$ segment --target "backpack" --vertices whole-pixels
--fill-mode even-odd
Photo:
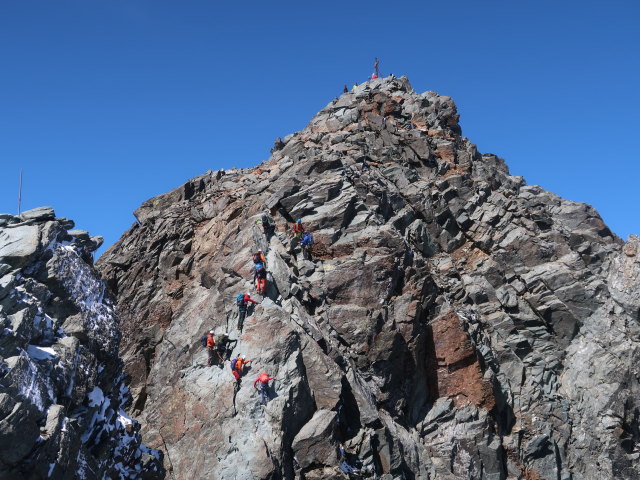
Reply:
[[[236,297],[236,305],[240,307],[245,306],[244,298],[244,294],[238,294]]]
[[[263,215],[261,219],[263,226],[268,226],[270,222],[269,221],[268,217],[265,215]]]
[[[266,279],[267,275],[267,272],[265,267],[264,264],[257,264],[256,267],[256,274],[257,278],[262,279]]]
[[[255,252],[252,257],[255,264],[261,263],[262,261],[261,256],[259,252]]]
[[[207,341],[207,335],[204,335],[201,339],[201,343],[202,347],[206,347]]]
[[[355,469],[345,461],[343,461],[340,465],[339,467],[342,472],[349,474],[355,472]]]
[[[236,356],[231,362],[230,366],[232,371],[236,371],[236,363],[238,359]]]
[[[304,243],[308,246],[309,246],[313,245],[314,241],[313,236],[311,233],[306,233],[304,237],[303,242]]]

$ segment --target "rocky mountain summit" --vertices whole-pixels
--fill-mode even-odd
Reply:
[[[118,354],[120,335],[117,317],[103,281],[93,266],[92,252],[102,243],[102,237],[92,237],[85,231],[73,229],[73,221],[56,217],[52,208],[45,207],[25,212],[21,216],[0,215],[0,416],[0,478],[4,480],[42,479],[164,479],[161,453],[141,444],[140,425],[126,414],[125,409],[130,399]]]
[[[269,160],[253,169],[207,172],[173,191],[145,202],[136,212],[137,222],[101,258],[97,266],[115,296],[123,334],[121,348],[133,395],[132,414],[141,421],[144,442],[163,451],[168,479],[322,479],[353,478],[416,479],[630,479],[638,476],[640,428],[639,389],[640,241],[633,236],[625,243],[609,231],[593,207],[565,200],[510,174],[500,157],[480,153],[461,133],[454,101],[433,92],[415,93],[405,77],[371,80],[331,102],[301,131],[276,142]],[[229,365],[208,367],[199,339],[210,328],[238,340],[233,354],[245,354],[253,361],[237,393]],[[267,290],[238,331],[236,294],[253,291],[251,253],[263,248],[269,273]],[[299,217],[316,238],[309,259],[290,235],[291,224]],[[262,370],[275,378],[267,406],[261,405],[252,383]],[[266,236],[259,221],[264,212],[274,220],[275,233]]]

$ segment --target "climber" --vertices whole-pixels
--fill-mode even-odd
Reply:
[[[374,58],[374,73],[372,76],[372,78],[378,78],[379,76],[379,60],[376,58]]]
[[[249,302],[255,304],[259,303],[251,298],[249,293],[244,294],[238,294],[236,298],[236,303],[238,307],[238,330],[242,331],[243,323],[246,316]]]
[[[262,263],[266,265],[266,260],[264,255],[261,249],[259,249],[254,253],[253,253],[252,257],[254,264]]]
[[[247,360],[245,355],[239,356],[235,358],[231,361],[231,370],[234,377],[238,386],[238,388],[241,381],[241,377],[244,371],[244,366],[252,361],[251,360]]]
[[[303,240],[302,239],[301,244],[303,255],[303,257],[309,260],[311,260],[311,251],[310,249],[314,242],[313,235],[309,232],[305,232]]]
[[[352,92],[356,92],[355,91],[358,86],[358,83],[357,82],[355,83],[354,84],[351,90]]]
[[[214,334],[216,333],[212,329],[206,337],[206,345],[208,356],[208,366],[213,366],[215,359],[216,352],[215,351],[215,341]]]
[[[339,466],[339,468],[343,473],[347,474],[349,479],[358,479],[362,478],[360,474],[361,474],[361,470],[359,468],[351,466],[347,461],[342,461]]]
[[[266,372],[262,372],[259,376],[254,382],[254,388],[259,388],[256,386],[260,381],[260,385],[259,389],[261,394],[261,403],[266,404],[269,399],[270,399],[268,391],[269,386],[268,383],[269,381],[274,380],[271,376],[270,378]]]
[[[361,478],[360,474],[362,473],[362,463],[357,456],[354,455],[347,452],[343,444],[339,444],[337,451],[338,456],[339,468],[342,472],[347,474],[350,479]]]
[[[345,84],[343,89],[343,93],[348,93],[348,88],[346,84]]]
[[[233,349],[231,346],[233,343],[234,347],[237,343],[237,339],[234,340],[230,339],[227,333],[221,333],[214,336],[214,338],[218,357],[220,360],[220,368],[223,368],[224,361],[229,359]]]
[[[263,213],[261,217],[256,222],[262,224],[263,231],[268,241],[273,234],[275,230],[275,226],[273,221],[267,213]]]
[[[254,279],[254,283],[258,294],[263,295],[265,291],[266,285],[267,271],[263,263],[259,263],[255,265]]]
[[[313,236],[310,232],[306,232],[302,241],[301,240],[301,244],[303,247],[308,249],[314,242]]]
[[[300,238],[305,231],[305,229],[302,223],[300,218],[299,217],[293,227],[294,237],[295,238]]]

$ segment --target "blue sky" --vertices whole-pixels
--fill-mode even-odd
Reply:
[[[512,173],[568,199],[594,204],[612,230],[622,237],[640,232],[636,190],[640,171],[640,160],[636,143],[640,129],[638,75],[640,71],[640,3],[636,1],[576,1],[340,2],[237,2],[142,0],[40,0],[3,0],[0,5],[0,212],[16,213],[19,169],[24,169],[23,209],[52,204],[58,215],[74,219],[77,227],[105,237],[106,245],[113,243],[134,221],[132,213],[144,200],[172,189],[209,169],[253,166],[268,158],[274,139],[303,128],[313,115],[340,93],[343,85],[368,78],[374,56],[380,57],[382,74],[407,75],[416,91],[434,90],[455,99],[464,133],[483,151],[504,157]]]

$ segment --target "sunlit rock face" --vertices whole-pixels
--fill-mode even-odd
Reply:
[[[121,350],[133,395],[132,415],[141,420],[145,443],[164,452],[164,465],[176,479],[331,479],[357,476],[391,479],[635,479],[639,468],[638,349],[640,250],[636,236],[625,243],[609,231],[593,207],[565,200],[510,174],[501,158],[480,152],[461,133],[454,101],[433,92],[415,93],[405,77],[369,81],[330,103],[301,131],[276,142],[269,160],[253,169],[208,172],[173,191],[145,202],[136,212],[137,221],[97,264],[115,297],[123,335]],[[229,362],[209,368],[200,337],[210,329],[238,340],[232,355],[245,354],[252,362],[237,393]],[[268,285],[264,297],[253,294],[251,253],[260,247],[267,257]],[[316,238],[309,257],[291,237],[291,225],[299,217]],[[236,295],[250,291],[260,303],[248,312],[242,332],[237,327]],[[266,407],[252,383],[263,370],[274,378]],[[273,234],[264,232],[260,219],[265,212],[274,222]]]
[[[156,479],[164,477],[160,453],[141,444],[138,423],[124,411],[131,397],[125,384],[118,352],[120,337],[117,317],[104,283],[93,266],[92,252],[102,243],[101,237],[90,237],[86,231],[72,230],[74,222],[56,217],[52,208],[44,207],[26,212],[20,216],[0,215],[0,352],[0,479],[51,478],[55,479],[140,478]]]

